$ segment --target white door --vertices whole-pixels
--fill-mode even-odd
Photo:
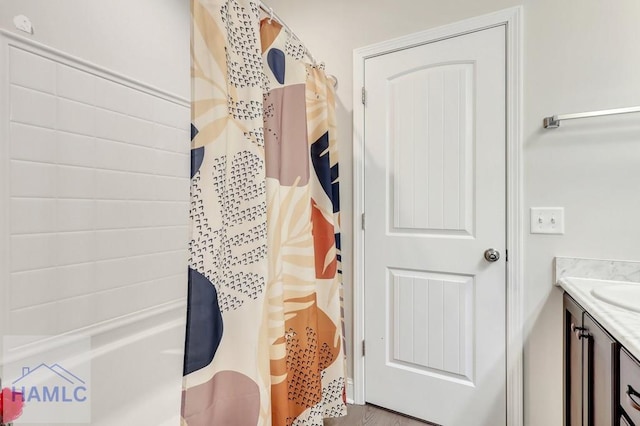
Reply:
[[[506,151],[505,26],[499,26],[375,57],[365,61],[365,84],[367,95],[365,111],[365,279],[366,401],[371,403],[446,426],[500,426],[506,423],[506,304]],[[487,261],[483,253],[492,247],[502,255],[497,261]]]

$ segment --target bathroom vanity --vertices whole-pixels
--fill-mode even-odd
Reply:
[[[588,425],[592,426],[621,425],[640,426],[640,262],[627,262],[556,258],[556,283],[565,290],[563,323],[564,335],[564,417],[566,426]]]

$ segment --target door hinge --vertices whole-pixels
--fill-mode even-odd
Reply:
[[[365,356],[365,342],[363,339],[362,344],[362,356]]]
[[[361,216],[361,229],[364,230],[365,230],[365,213],[362,213]]]
[[[361,100],[363,105],[366,105],[366,91],[364,85],[361,90],[362,96],[361,95]]]
[[[509,255],[508,250],[505,249],[505,261],[508,262],[509,260]]]

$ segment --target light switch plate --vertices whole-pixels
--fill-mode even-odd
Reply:
[[[530,230],[531,234],[564,234],[564,207],[532,207],[530,210],[531,225]]]

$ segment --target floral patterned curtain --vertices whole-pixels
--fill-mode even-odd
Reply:
[[[189,293],[182,410],[183,424],[191,426],[228,425],[323,425],[323,418],[345,415],[345,367],[340,258],[338,172],[334,88],[321,68],[305,62],[304,47],[290,37],[276,21],[259,20],[259,4],[248,0],[192,0],[192,168],[191,207],[192,235],[189,264]]]

